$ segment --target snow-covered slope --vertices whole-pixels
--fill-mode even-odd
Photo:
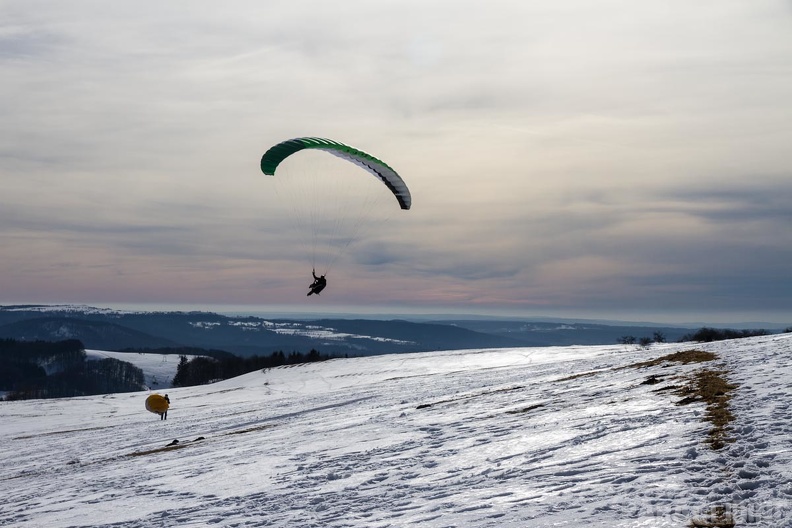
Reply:
[[[209,386],[168,390],[173,405],[166,422],[144,410],[145,392],[70,399],[0,403],[0,465],[0,525],[20,527],[112,526],[117,527],[279,526],[320,527],[426,526],[431,527],[622,526],[681,527],[721,505],[740,525],[792,527],[792,422],[789,383],[792,366],[792,334],[706,344],[666,344],[643,350],[622,346],[475,350],[345,359],[252,373]],[[684,382],[676,377],[707,367],[724,370],[729,381],[738,385],[731,402],[733,442],[717,452],[708,447],[704,404],[676,405],[680,398],[664,387]],[[720,358],[710,363],[672,363],[634,368],[636,363],[692,348],[715,352]],[[660,384],[641,384],[654,375]]]
[[[158,390],[170,388],[180,360],[180,356],[171,354],[169,355],[163,354],[128,352],[121,352],[90,350],[86,350],[86,354],[89,360],[97,360],[107,358],[111,358],[131,363],[141,369],[144,374],[146,386],[153,390]],[[191,359],[196,356],[186,355],[187,359]]]

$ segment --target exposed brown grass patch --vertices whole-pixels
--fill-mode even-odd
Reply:
[[[129,454],[126,456],[134,457],[145,456],[157,453],[171,451],[181,449],[185,447],[190,444],[177,444],[149,450],[141,451],[137,451]]]
[[[266,425],[261,425],[244,429],[232,431],[225,433],[227,435],[234,435],[241,434],[258,431],[268,429],[276,426],[273,424],[264,424]]]
[[[695,372],[684,379],[685,384],[681,386],[673,385],[654,390],[658,392],[672,390],[674,394],[682,397],[678,404],[682,405],[697,402],[704,402],[706,406],[706,414],[705,419],[712,424],[712,428],[709,432],[707,442],[713,450],[717,450],[721,448],[728,442],[732,441],[727,434],[728,425],[735,419],[728,406],[732,392],[737,386],[728,382],[725,371],[706,368]],[[669,363],[687,364],[709,362],[719,358],[715,353],[700,350],[691,349],[670,354],[652,360],[636,363],[628,366],[634,368],[642,368],[660,366]],[[642,384],[657,384],[663,377],[656,375],[651,375]]]
[[[79,429],[75,429],[60,431],[55,431],[42,433],[38,433],[34,435],[19,436],[12,439],[17,440],[36,438],[45,436],[49,436],[74,433],[81,432],[98,430],[110,428],[112,426],[102,426],[98,427],[94,427]]]
[[[717,355],[711,352],[692,349],[691,350],[681,351],[670,354],[648,361],[636,363],[628,366],[634,368],[641,368],[661,365],[664,363],[676,363],[685,364],[705,362],[711,361],[717,359]]]
[[[201,441],[205,440],[205,437],[201,436],[191,441],[180,442],[177,438],[170,443],[163,447],[143,451],[139,451],[131,453],[125,456],[133,456],[135,457],[170,451],[180,449]]]
[[[706,404],[706,420],[712,424],[712,428],[709,433],[707,442],[713,450],[717,450],[724,447],[725,443],[733,441],[727,434],[727,429],[730,423],[735,419],[729,408],[729,403],[731,399],[733,390],[737,388],[736,384],[729,383],[725,376],[726,372],[721,370],[702,369],[692,374],[688,379],[688,384],[676,390],[675,394],[684,398],[677,404],[681,405],[701,401]]]
[[[572,375],[556,380],[558,382],[565,382],[587,377],[591,377],[604,372],[613,371],[617,371],[630,368],[644,368],[673,363],[685,364],[696,363],[711,361],[717,359],[715,353],[692,349],[690,350],[676,352],[651,360],[618,367],[614,367],[610,369],[584,372]],[[660,376],[650,376],[659,381]],[[651,381],[645,384],[653,384]]]
[[[541,404],[537,404],[529,406],[519,409],[509,410],[505,412],[508,414],[519,414],[528,412],[539,408],[544,407],[544,404],[539,403]]]
[[[416,407],[417,410],[429,408],[438,405],[458,402],[499,393],[503,393],[521,390],[525,386],[514,386],[512,387],[507,387],[496,389],[483,391],[478,393],[464,395],[435,402],[420,404]]]
[[[703,368],[683,378],[684,385],[671,385],[654,390],[653,392],[670,391],[683,398],[676,404],[681,405],[703,401],[706,405],[705,419],[712,425],[706,441],[712,450],[718,450],[734,440],[728,436],[728,426],[735,419],[729,408],[729,402],[737,385],[730,383],[726,377],[727,371],[708,368]],[[666,367],[671,363],[683,364],[702,363],[717,360],[718,356],[711,352],[692,349],[674,353],[651,360],[630,365],[634,368],[642,368],[659,366]],[[707,516],[693,518],[688,524],[688,528],[733,528],[735,523],[732,513],[722,506],[715,506]],[[659,382],[663,377],[651,374],[643,384],[653,385]]]
[[[591,377],[603,371],[595,371],[593,372],[585,372],[568,376],[555,381],[560,382],[570,381],[586,377]]]

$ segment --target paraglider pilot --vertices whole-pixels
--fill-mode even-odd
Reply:
[[[166,420],[167,418],[167,408],[164,412],[160,413],[161,420]],[[168,405],[170,404],[170,400],[167,394],[165,394],[164,398]]]
[[[310,286],[310,290],[307,295],[308,296],[315,294],[319,295],[320,292],[326,287],[327,283],[326,279],[324,275],[317,277],[315,273],[315,268],[312,272],[314,282]]]

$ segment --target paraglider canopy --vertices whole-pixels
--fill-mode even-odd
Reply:
[[[157,414],[161,414],[165,412],[169,409],[169,403],[166,398],[159,394],[152,394],[148,396],[145,402],[145,406],[147,411]]]
[[[288,140],[271,147],[263,156],[261,160],[261,171],[267,175],[274,175],[279,164],[285,159],[295,153],[305,149],[315,149],[325,151],[356,164],[369,172],[382,181],[391,191],[398,201],[401,209],[408,210],[411,206],[411,193],[402,178],[389,166],[384,162],[358,149],[329,139],[313,137],[303,137]]]
[[[261,159],[261,172],[271,177],[272,187],[281,204],[292,216],[290,223],[296,236],[290,239],[303,246],[303,254],[310,255],[312,267],[325,277],[338,258],[354,243],[376,232],[383,239],[390,224],[389,217],[397,211],[411,209],[411,192],[399,174],[385,162],[361,150],[331,139],[315,137],[300,137],[280,142],[267,149]],[[399,205],[398,209],[393,202],[394,196]],[[372,180],[366,173],[376,177]]]

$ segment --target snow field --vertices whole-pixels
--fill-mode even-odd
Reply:
[[[792,368],[792,336],[781,335],[705,344],[664,344],[646,350],[623,346],[535,348],[441,352],[346,359],[255,372],[212,385],[168,390],[172,403],[167,422],[143,410],[146,392],[81,398],[0,403],[1,432],[0,526],[39,527],[109,526],[118,527],[182,526],[425,527],[623,526],[680,527],[718,505],[727,507],[739,524],[774,527],[792,526],[792,431],[788,382]],[[690,347],[715,352],[737,388],[732,401],[734,442],[717,452],[708,447],[704,404],[674,405],[680,398],[659,389],[707,364],[671,364],[637,369],[628,366]],[[649,375],[661,375],[660,385],[642,385]]]

